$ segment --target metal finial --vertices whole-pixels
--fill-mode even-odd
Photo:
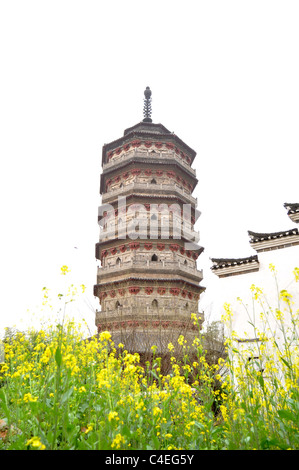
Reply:
[[[151,115],[151,110],[152,112],[151,105],[151,97],[152,93],[149,87],[146,87],[146,89],[144,92],[145,97],[144,102],[144,106],[143,111],[144,117],[143,122],[152,122]]]

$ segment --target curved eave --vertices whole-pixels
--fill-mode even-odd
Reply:
[[[142,128],[140,129],[142,130],[146,129],[146,133],[149,129],[151,129],[151,133],[159,135],[159,134],[163,133],[167,134],[171,134],[171,133],[165,126],[160,123],[156,124],[151,122],[149,122],[142,121],[124,130],[124,136],[134,131],[138,131],[138,128]]]
[[[299,213],[299,203],[285,203],[284,206],[288,211],[288,215],[296,213]]]
[[[102,241],[95,244],[95,255],[96,259],[100,260],[101,254],[102,249],[110,248],[115,246],[115,242],[119,242],[118,248],[123,245],[128,245],[133,241],[129,237],[125,239],[118,239],[118,238]],[[198,257],[201,255],[205,248],[195,243],[192,249],[185,251],[190,251],[198,253]],[[167,245],[164,239],[158,238],[160,239],[143,239],[141,243],[143,242],[148,243],[149,241],[155,243],[163,243]],[[177,242],[180,240],[169,238],[169,245]],[[190,241],[182,236],[181,238],[185,243]]]
[[[124,162],[116,168],[112,167],[102,172],[100,178],[100,191],[99,189],[100,194],[103,194],[104,184],[104,179],[109,175],[115,171],[116,172],[120,170],[120,169],[124,167],[128,168],[132,165],[136,164],[140,165],[145,164],[147,165],[152,164],[156,164],[172,166],[176,167],[188,176],[193,183],[191,192],[193,192],[198,183],[198,179],[182,165],[175,161],[171,162],[160,160],[156,160],[153,162],[134,160],[134,157],[132,157],[132,160],[128,162]]]
[[[129,142],[134,138],[138,137],[151,138],[157,138],[161,139],[165,138],[168,142],[172,140],[178,145],[180,146],[187,152],[191,159],[191,164],[196,156],[196,152],[183,141],[175,134],[171,133],[156,133],[144,131],[138,131],[134,130],[131,132],[129,132],[123,136],[109,143],[104,145],[102,149],[102,166],[105,161],[105,156],[107,152],[116,148]]]
[[[254,244],[260,242],[277,239],[282,239],[285,237],[291,237],[295,235],[295,236],[299,234],[298,229],[299,228],[295,228],[285,231],[276,232],[270,233],[260,233],[249,231],[248,230],[248,234],[250,238],[250,244]]]
[[[162,200],[177,201],[177,202],[182,204],[182,205],[186,204],[182,197],[178,196],[173,196],[169,194],[167,195],[160,195],[156,194],[154,195],[146,194],[142,194],[135,192],[137,193],[130,193],[129,195],[125,196],[127,201],[128,200],[132,198],[150,200],[156,200],[154,199]],[[197,221],[201,214],[201,213],[193,204],[189,204],[191,205],[191,212],[195,217]],[[107,205],[109,206],[113,206],[118,204],[118,200],[114,200],[110,202],[102,204],[101,208],[102,207]]]
[[[254,262],[258,262],[258,255],[254,255],[249,257],[243,258],[211,258],[211,261],[215,264],[210,268],[213,270],[224,268],[232,266],[236,266],[250,263]]]
[[[94,295],[96,296],[95,292],[99,289],[107,288],[107,286],[116,286],[125,283],[132,282],[136,283],[137,282],[143,282],[158,283],[163,283],[168,282],[184,284],[186,286],[193,288],[200,293],[206,290],[206,287],[200,285],[196,283],[193,283],[182,279],[160,278],[159,279],[155,278],[129,277],[124,279],[113,281],[109,281],[105,283],[97,284],[94,285]]]

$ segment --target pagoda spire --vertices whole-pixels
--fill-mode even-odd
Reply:
[[[151,97],[152,93],[149,87],[147,86],[145,91],[144,92],[145,97],[144,102],[144,106],[143,111],[144,117],[143,122],[152,122],[151,115],[152,110],[151,107]]]

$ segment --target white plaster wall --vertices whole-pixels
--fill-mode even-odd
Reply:
[[[277,274],[277,278],[279,291],[286,288],[293,296],[292,300],[294,303],[292,306],[294,310],[299,310],[299,282],[295,282],[295,277],[293,273],[294,268],[299,266],[299,245],[271,251],[257,253],[261,267],[258,272],[243,274],[220,278],[215,273],[204,273],[204,279],[203,283],[206,287],[206,291],[201,296],[199,303],[199,311],[205,312],[205,317],[214,320],[220,320],[224,311],[223,307],[224,303],[230,303],[233,314],[232,328],[236,333],[238,338],[253,338],[255,334],[253,327],[248,323],[253,319],[254,312],[252,301],[252,293],[250,288],[253,284],[262,289],[269,304],[274,310],[279,306],[278,295],[275,280],[272,273],[269,268],[270,263],[276,266]],[[255,317],[255,322],[256,326],[260,327],[259,315],[262,309],[256,302]],[[236,298],[242,298],[243,303],[247,305],[250,319],[245,309]],[[284,318],[287,324],[290,320],[287,314]],[[276,323],[273,318],[272,327]],[[285,306],[282,302],[280,307]]]

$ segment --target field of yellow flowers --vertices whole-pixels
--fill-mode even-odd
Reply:
[[[184,353],[180,360],[174,355],[171,359],[171,371],[166,375],[161,374],[161,359],[153,354],[153,362],[141,368],[139,355],[127,352],[122,344],[115,345],[108,330],[86,340],[74,321],[66,321],[42,330],[33,330],[17,334],[5,341],[5,361],[0,366],[0,449],[33,450],[92,450],[129,450],[278,449],[297,449],[299,441],[298,434],[298,381],[299,377],[298,356],[298,312],[291,306],[289,293],[282,293],[285,308],[292,312],[293,328],[291,332],[286,332],[284,347],[261,335],[260,352],[263,358],[263,372],[257,367],[249,367],[245,357],[245,351],[236,349],[232,337],[227,340],[227,360],[220,359],[218,364],[207,364],[200,336],[194,341],[198,357],[188,361],[188,345],[180,338]],[[220,368],[226,370],[225,378],[219,374]],[[229,320],[230,308],[226,305],[226,315]],[[215,387],[215,381],[221,382],[221,387]],[[169,343],[170,354],[175,347]]]

